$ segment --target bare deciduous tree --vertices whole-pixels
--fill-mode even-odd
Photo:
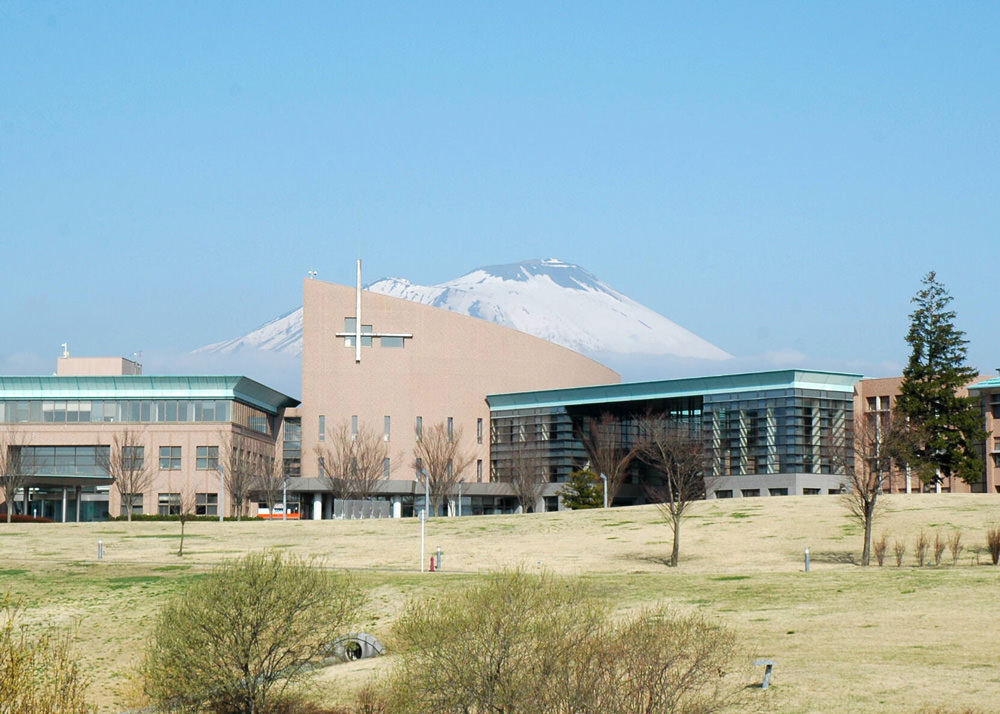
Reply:
[[[590,470],[605,476],[607,480],[607,502],[612,504],[628,472],[629,467],[638,454],[636,448],[628,443],[629,439],[622,419],[609,412],[604,412],[597,418],[587,418],[582,428],[578,429],[577,435],[586,450],[590,463]]]
[[[281,497],[285,483],[284,466],[281,459],[265,457],[260,460],[259,469],[254,488],[259,498],[267,504],[269,514],[273,516],[275,505]]]
[[[348,423],[344,422],[329,429],[325,440],[316,446],[316,454],[322,461],[324,471],[320,475],[335,498],[364,500],[373,496],[384,477],[384,463],[388,455],[388,446],[381,433],[363,423],[359,424],[356,434]]]
[[[184,550],[184,545],[185,529],[186,523],[195,517],[196,509],[196,495],[188,490],[180,494],[179,499],[179,505],[178,518],[181,530],[178,550],[177,555],[183,558]]]
[[[842,446],[837,446],[838,460],[843,460],[843,470],[849,477],[848,489],[843,497],[847,508],[863,529],[863,548],[861,564],[867,567],[870,563],[873,525],[879,513],[878,500],[889,480],[893,464],[900,458],[907,436],[904,420],[887,411],[868,413],[860,416],[854,423],[852,433],[845,431],[837,437]]]
[[[495,475],[497,480],[508,482],[512,485],[521,507],[522,512],[526,513],[535,508],[549,479],[546,460],[540,448],[547,442],[541,441],[533,434],[525,434],[524,439],[512,444],[513,448],[509,455],[498,464]]]
[[[261,464],[271,456],[263,453],[257,441],[241,434],[224,432],[220,436],[221,445],[219,458],[223,471],[225,487],[230,500],[230,508],[239,521],[245,513],[247,502],[261,472]]]
[[[3,491],[5,496],[7,522],[11,523],[15,494],[27,486],[32,476],[33,467],[23,455],[23,449],[28,443],[27,438],[22,432],[6,429],[0,433],[0,487]]]
[[[672,529],[673,543],[669,565],[673,567],[677,565],[679,557],[679,537],[681,522],[690,505],[695,501],[704,499],[706,494],[705,471],[706,450],[704,441],[696,425],[681,421],[672,421],[658,416],[647,416],[638,421],[639,442],[637,447],[639,458],[661,476],[660,484],[646,484],[647,493],[652,501],[656,502]]]
[[[439,422],[428,428],[424,428],[415,445],[413,466],[429,487],[432,514],[438,513],[442,503],[455,489],[464,471],[475,459],[475,454],[462,450],[462,427],[455,427],[450,434],[445,424]]]
[[[142,494],[152,486],[154,473],[146,459],[144,443],[141,432],[134,431],[126,427],[113,435],[108,452],[98,451],[98,464],[104,468],[112,479],[126,513],[128,522],[132,519],[133,508],[137,496],[141,507]]]

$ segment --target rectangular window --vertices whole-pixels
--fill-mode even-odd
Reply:
[[[180,515],[180,493],[158,493],[158,515]]]
[[[218,493],[196,493],[196,499],[195,514],[201,516],[214,516],[218,515]]]
[[[181,470],[181,446],[161,446],[159,449],[159,466],[160,470]]]
[[[483,418],[477,418],[477,443],[482,445],[483,441]]]
[[[325,415],[319,415],[319,430],[318,437],[319,441],[325,441],[326,425],[326,419]]]
[[[359,427],[359,419],[357,415],[352,415],[351,420],[351,431],[352,437],[356,437],[358,433]]]
[[[384,441],[390,441],[391,423],[390,416],[384,416],[384,432],[383,437]]]
[[[383,459],[383,478],[387,481],[390,477],[391,470],[390,459],[388,456]]]
[[[877,397],[867,397],[867,405],[868,411],[872,412],[877,411]]]
[[[218,470],[219,464],[219,446],[196,446],[196,470]]]
[[[788,488],[769,488],[769,496],[788,496]]]
[[[1000,468],[1000,453],[994,453],[992,454],[991,455],[993,460],[993,464],[995,468]]]
[[[122,446],[122,467],[124,471],[133,473],[142,470],[144,466],[144,446]]]
[[[741,495],[744,497],[760,497],[760,489],[741,489]]]
[[[139,493],[132,494],[122,494],[120,509],[120,516],[128,516],[129,505],[131,504],[131,511],[132,515],[141,515],[143,512],[143,494]]]
[[[319,478],[326,478],[326,474],[325,459],[321,455],[318,459],[318,472]]]
[[[733,490],[717,490],[714,492],[717,499],[732,498],[733,496]]]
[[[482,482],[483,474],[483,459],[477,460],[476,469],[477,482]]]
[[[400,336],[384,336],[380,338],[382,348],[404,348],[404,338]]]
[[[447,436],[450,443],[453,439],[454,433],[454,421],[453,417],[447,417]]]
[[[803,495],[821,495],[821,489],[817,488],[803,488]]]
[[[416,440],[420,441],[422,437],[422,427],[423,423],[422,420],[422,416],[417,416],[416,419],[415,431],[416,433]]]

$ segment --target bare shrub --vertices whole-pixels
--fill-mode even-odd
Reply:
[[[992,564],[997,565],[1000,560],[1000,527],[993,526],[987,529],[987,548],[990,554]]]
[[[944,538],[939,530],[935,531],[935,536],[933,545],[934,561],[935,566],[940,566],[943,554],[947,546]]]
[[[949,544],[949,548],[952,559],[952,564],[957,565],[960,556],[964,548],[962,541],[962,532],[957,529],[953,531]]]
[[[921,530],[918,535],[915,545],[915,556],[918,567],[921,567],[925,564],[927,552],[930,545],[929,540],[925,532]]]
[[[82,714],[97,711],[84,700],[87,681],[84,671],[72,656],[70,638],[66,634],[47,629],[36,632],[19,624],[23,611],[19,603],[5,595],[0,598],[0,712],[22,714]]]
[[[366,712],[390,711],[396,714],[435,712],[503,712],[507,714],[545,714],[561,712],[601,712],[607,714],[638,712],[717,712],[735,708],[745,695],[745,681],[733,663],[743,660],[733,633],[695,617],[678,615],[661,608],[645,610],[617,624],[577,581],[515,570],[494,573],[446,600],[432,601],[425,598],[412,602],[394,629],[402,651],[382,690],[382,709],[369,699]],[[414,686],[415,682],[432,682],[433,686]]]
[[[322,568],[312,561],[276,553],[251,553],[241,559],[216,566],[211,575],[197,580],[166,603],[158,616],[141,669],[147,696],[161,710],[244,714],[287,711],[298,693],[293,687],[311,674],[307,663],[324,655],[327,645],[348,627],[363,599],[348,577]]]
[[[877,563],[879,567],[883,566],[886,553],[888,549],[888,539],[886,534],[882,533],[879,539],[873,543],[873,548]]]
[[[893,544],[893,548],[897,567],[901,567],[906,550],[906,542],[900,539],[896,539]]]

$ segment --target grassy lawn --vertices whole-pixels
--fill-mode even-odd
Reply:
[[[390,623],[409,598],[439,596],[496,567],[515,566],[583,577],[618,612],[663,601],[682,611],[700,613],[737,630],[744,641],[747,661],[766,656],[778,662],[770,691],[760,694],[770,710],[783,712],[934,711],[996,710],[1000,701],[1000,675],[995,664],[1000,629],[990,608],[1000,583],[1000,569],[991,565],[984,551],[986,527],[1000,522],[1000,497],[991,495],[887,496],[885,513],[874,531],[907,544],[903,567],[897,568],[890,550],[885,567],[861,568],[853,563],[860,551],[860,531],[835,497],[799,497],[705,502],[683,524],[680,567],[671,570],[662,564],[670,549],[670,533],[653,507],[533,515],[430,520],[427,527],[427,556],[440,545],[444,553],[444,572],[420,574],[418,521],[189,523],[183,559],[175,555],[180,528],[177,523],[0,524],[0,588],[24,596],[31,620],[73,629],[94,678],[93,697],[106,712],[117,711],[117,692],[143,650],[145,638],[160,603],[222,559],[269,547],[322,558],[328,567],[350,568],[371,595],[363,628],[391,645]],[[344,697],[391,661],[392,656],[325,669],[318,687],[332,699]],[[918,533],[950,535],[960,529],[966,547],[955,566],[947,551],[941,566],[916,567],[913,552]],[[803,572],[803,548],[811,548],[811,571]],[[104,560],[97,561],[97,540],[104,543]],[[750,669],[748,684],[763,675]]]

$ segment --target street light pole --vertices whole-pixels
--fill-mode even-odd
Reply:
[[[462,518],[462,486],[464,482],[464,478],[458,482],[458,495],[457,516]]]
[[[425,507],[420,515],[421,529],[420,562],[420,572],[424,573],[425,551],[425,534],[426,522],[429,511],[429,479],[426,470],[424,470]]]
[[[606,474],[600,473],[599,475],[603,483],[603,508],[608,509],[608,491],[607,487],[608,481]]]
[[[219,490],[219,520],[221,524],[224,519],[224,497],[225,493],[224,486],[224,470],[222,465],[220,462],[217,466],[219,474],[219,479],[220,483]]]
[[[282,509],[282,520],[285,521],[287,520],[287,477],[283,481]]]

